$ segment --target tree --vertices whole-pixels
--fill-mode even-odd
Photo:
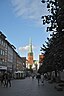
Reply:
[[[44,16],[42,16],[43,24],[45,25],[46,24],[50,24],[50,27],[47,27],[47,31],[46,29],[47,33],[49,31],[53,32],[52,33],[51,37],[52,36],[49,40],[49,38],[47,38],[48,42],[45,41],[47,45],[45,47],[44,43],[42,48],[41,46],[41,51],[44,51],[45,59],[44,57],[43,65],[45,66],[45,70],[49,71],[53,71],[54,69],[55,73],[55,74],[57,78],[57,71],[64,69],[64,15],[63,17],[64,12],[64,8],[63,4],[64,6],[64,1],[62,0],[62,3],[61,0],[45,0],[47,1],[43,0],[42,1],[42,3],[47,3],[47,8],[50,13],[50,15]]]

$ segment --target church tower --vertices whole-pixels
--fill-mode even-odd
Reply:
[[[29,45],[28,56],[28,62],[29,66],[32,66],[33,64],[33,57],[32,46],[32,41],[30,37],[29,41]]]

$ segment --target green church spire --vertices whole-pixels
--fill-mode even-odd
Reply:
[[[32,48],[32,39],[30,37],[29,42],[29,53],[32,53],[33,55]]]

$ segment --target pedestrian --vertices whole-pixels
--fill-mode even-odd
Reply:
[[[35,75],[33,73],[32,76],[32,80],[33,80]]]
[[[38,81],[38,85],[39,85],[41,77],[41,76],[38,72],[36,77]]]
[[[44,86],[44,74],[42,72],[41,77],[41,82]]]
[[[8,86],[11,87],[11,73],[9,71],[7,74],[7,88]]]
[[[1,77],[1,86],[4,85],[4,74],[2,74]]]
[[[7,87],[7,72],[5,72],[4,75],[4,87]]]

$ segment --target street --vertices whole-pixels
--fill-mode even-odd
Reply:
[[[46,81],[45,80],[44,85],[40,84],[38,87],[37,80],[36,79],[32,80],[31,78],[25,78],[27,79],[17,80],[12,80],[12,87],[7,87],[9,88],[3,87],[0,86],[0,96],[64,96],[64,90],[62,91],[58,91],[54,88],[54,84],[50,84]]]

